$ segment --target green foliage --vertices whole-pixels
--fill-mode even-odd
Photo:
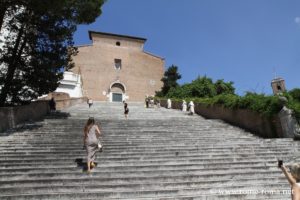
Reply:
[[[203,77],[199,77],[193,81],[192,80],[191,87],[191,96],[189,97],[212,97],[216,95],[217,94],[216,91],[215,86],[211,78],[205,76]]]
[[[7,22],[4,27],[10,34],[5,39],[4,45],[0,53],[0,64],[1,68],[0,77],[0,106],[21,104],[25,101],[29,101],[42,95],[53,91],[57,88],[59,80],[63,79],[60,69],[69,69],[73,67],[72,56],[76,55],[77,50],[73,45],[73,35],[79,23],[92,23],[101,13],[101,7],[105,1],[101,0],[91,0],[87,1],[75,0],[55,0],[49,1],[27,0],[5,0],[1,2],[0,7],[5,11]],[[2,17],[0,14],[0,25],[1,21]]]
[[[234,93],[235,89],[233,86],[233,82],[226,82],[222,79],[218,80],[214,83],[211,78],[205,77],[199,77],[190,83],[183,84],[182,86],[178,86],[170,88],[167,94],[159,97],[170,98],[174,101],[181,101],[184,99],[188,102],[192,100],[196,103],[200,103],[208,106],[211,105],[221,105],[227,108],[234,109],[248,109],[269,117],[274,115],[278,113],[282,108],[283,104],[280,96],[267,96],[263,94],[259,94],[247,92],[245,96],[239,96]],[[288,102],[286,106],[294,111],[294,115],[300,122],[300,89],[296,88],[288,92],[283,93],[283,96],[286,97],[287,101]]]
[[[272,116],[278,113],[282,108],[283,104],[280,96],[267,96],[263,94],[259,94],[247,92],[245,96],[239,96],[234,93],[235,89],[233,86],[233,82],[224,82],[224,80],[217,80],[215,83],[209,78],[205,76],[203,77],[199,77],[190,83],[182,84],[184,85],[171,88],[165,97],[170,98],[176,101],[182,101],[183,98],[188,102],[192,100],[196,103],[200,103],[208,106],[211,105],[221,105],[227,108],[234,109],[248,109],[262,114],[266,116]],[[294,89],[289,92],[283,93],[283,95],[287,100],[288,102],[286,106],[294,111],[294,115],[300,122],[300,89]]]
[[[215,96],[212,100],[214,105],[215,104],[220,104],[225,106],[223,107],[232,108],[237,108],[239,107],[239,103],[241,99],[239,96],[232,94],[222,94],[217,96]]]
[[[215,83],[215,86],[217,94],[217,95],[222,94],[234,94],[235,92],[235,88],[233,86],[233,82],[224,82],[224,80],[223,79],[219,79],[221,80],[217,80]]]
[[[295,88],[293,89],[287,93],[291,95],[293,99],[299,102],[300,102],[300,88]]]
[[[296,101],[291,101],[293,102],[289,102],[287,106],[289,108],[293,110],[293,115],[295,116],[299,123],[300,123],[300,102]]]
[[[266,96],[262,94],[249,93],[242,97],[232,94],[226,94],[218,95],[212,98],[205,99],[205,101],[201,100],[200,101],[196,100],[195,102],[206,103],[212,105],[219,104],[217,105],[222,105],[227,108],[234,109],[248,109],[262,114],[267,116],[271,116],[277,113],[281,110],[282,106],[278,97],[279,96]]]
[[[163,86],[160,92],[156,92],[156,95],[159,96],[166,96],[170,89],[172,88],[176,88],[178,86],[177,79],[178,81],[181,77],[181,76],[178,72],[178,67],[174,65],[172,65],[165,71],[164,76],[161,80],[163,82]]]
[[[222,80],[218,80],[214,83],[211,78],[205,76],[203,77],[199,77],[190,83],[183,84],[182,86],[179,86],[171,88],[165,96],[169,98],[200,98],[213,97],[217,95],[224,94],[234,94],[235,89],[233,86],[233,82],[225,82]]]
[[[300,124],[300,101],[299,97],[300,97],[299,95],[300,89],[296,88],[292,90],[287,93],[284,94],[285,97],[288,98],[288,101],[286,105],[289,109],[293,110],[293,114],[294,116],[298,121]]]
[[[239,108],[243,108],[248,109],[270,116],[277,113],[281,110],[282,106],[278,96],[265,96],[264,94],[248,93],[245,96],[241,97],[240,101],[239,102]]]
[[[221,105],[227,108],[234,109],[248,109],[262,114],[269,117],[276,114],[281,110],[282,106],[281,104],[278,96],[266,96],[262,94],[248,93],[246,95],[242,97],[234,94],[225,94],[217,95],[213,97],[199,98],[186,98],[184,99],[188,102],[192,100],[196,103],[200,103],[206,105]],[[300,116],[300,103],[296,104],[291,104],[290,108],[294,110],[298,110],[295,115]],[[182,98],[172,98],[172,100],[178,101],[182,101]]]

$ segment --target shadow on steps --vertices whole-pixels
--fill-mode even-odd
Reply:
[[[87,171],[87,163],[82,161],[84,160],[81,158],[76,158],[74,162],[78,163],[77,164],[77,168],[78,167],[82,168],[82,171],[85,172]],[[95,166],[96,168],[98,164],[97,163],[97,162],[94,162]]]
[[[41,128],[42,127],[44,126],[38,122],[41,122],[39,121],[34,122],[32,121],[27,121],[27,122],[20,124],[19,124],[14,128],[9,129],[4,132],[0,133],[0,137],[2,137],[14,134],[16,132],[22,132],[29,131]]]
[[[50,112],[46,117],[45,115],[45,119],[66,119],[71,116],[70,113],[58,111],[53,111],[55,112]]]

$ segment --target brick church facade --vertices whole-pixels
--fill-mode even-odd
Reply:
[[[89,36],[92,41],[92,45],[79,46],[78,49],[79,52],[73,59],[75,67],[71,69],[69,76],[73,76],[74,81],[80,82],[81,94],[73,95],[86,96],[97,101],[144,101],[146,95],[155,95],[155,91],[159,91],[163,85],[161,81],[164,71],[164,59],[158,56],[153,55],[143,50],[146,39],[144,38],[108,33],[89,31]],[[73,87],[70,87],[70,82],[65,78],[61,83],[60,89],[57,90],[60,92],[67,92]]]

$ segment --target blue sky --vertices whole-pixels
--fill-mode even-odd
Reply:
[[[247,91],[270,94],[272,93],[270,82],[276,75],[285,79],[287,90],[300,86],[300,0],[177,0],[108,0],[102,8],[103,13],[92,25],[79,25],[75,35],[75,44],[78,45],[91,43],[88,37],[88,30],[116,33],[147,38],[144,50],[165,58],[165,68],[173,64],[177,65],[182,78],[179,83],[187,83],[195,79],[198,75],[211,77],[213,80],[222,79],[226,81],[233,81],[237,93],[242,95]]]

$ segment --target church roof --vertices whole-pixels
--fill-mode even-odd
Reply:
[[[276,79],[275,77],[272,81],[272,83],[275,82],[285,81],[283,80],[285,79],[278,77]]]
[[[104,32],[88,31],[89,33],[89,37],[91,41],[92,39],[92,34],[96,34],[110,36],[118,37],[127,38],[131,39],[138,40],[145,42],[147,39],[139,37],[124,35],[109,33]]]

